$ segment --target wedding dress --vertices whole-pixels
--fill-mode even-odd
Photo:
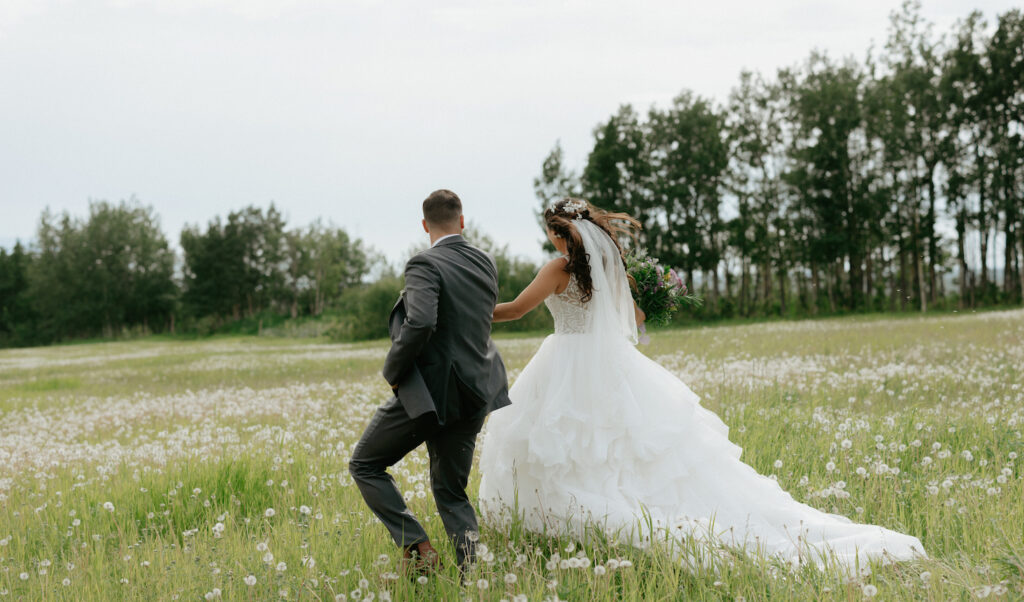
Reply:
[[[699,405],[699,397],[678,378],[634,348],[637,332],[628,282],[616,247],[605,232],[587,220],[575,221],[590,257],[593,297],[584,303],[574,277],[564,291],[545,299],[555,322],[555,334],[547,337],[509,390],[513,405],[491,415],[481,446],[479,499],[484,521],[501,527],[516,514],[527,529],[538,532],[569,533],[584,539],[595,528],[611,537],[645,547],[653,541],[683,542],[684,555],[693,560],[694,541],[720,553],[728,546],[793,562],[835,563],[852,571],[873,559],[885,562],[924,556],[922,543],[915,537],[872,525],[858,524],[798,502],[774,480],[761,475],[740,460],[741,448],[728,440],[728,428],[717,415]]]

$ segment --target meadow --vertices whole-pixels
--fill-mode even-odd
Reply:
[[[399,552],[364,505],[346,470],[351,449],[373,411],[387,397],[388,387],[378,374],[387,343],[329,344],[308,339],[253,337],[188,341],[160,339],[0,351],[0,600],[570,600],[884,600],[1019,599],[1024,597],[1024,485],[1019,457],[1024,449],[1024,310],[911,318],[862,317],[658,331],[643,351],[685,380],[708,407],[722,416],[748,464],[780,481],[796,498],[819,508],[916,535],[922,540],[930,558],[849,575],[739,554],[716,571],[690,571],[678,563],[668,544],[643,551],[613,540],[576,541],[527,533],[514,524],[506,533],[483,527],[481,561],[466,587],[458,584],[453,557],[429,492],[425,448],[420,448],[392,470],[413,510],[424,520],[448,567],[420,584],[398,573]],[[513,379],[542,340],[537,336],[498,339]]]

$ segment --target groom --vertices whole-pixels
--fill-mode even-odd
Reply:
[[[406,287],[390,315],[391,347],[382,370],[395,395],[377,410],[353,452],[349,470],[367,504],[388,529],[395,542],[404,549],[404,563],[416,572],[430,571],[441,565],[424,529],[408,509],[395,482],[386,470],[425,441],[430,458],[431,488],[447,534],[455,546],[460,570],[474,560],[478,525],[474,509],[466,493],[476,439],[488,413],[509,404],[505,366],[489,334],[498,293],[497,270],[492,257],[463,240],[464,220],[460,198],[450,190],[436,190],[423,203],[423,226],[433,246],[410,259],[405,268]]]

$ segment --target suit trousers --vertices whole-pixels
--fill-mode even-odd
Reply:
[[[430,483],[436,504],[447,534],[455,547],[459,566],[474,561],[478,526],[474,508],[466,492],[477,437],[484,423],[486,412],[439,426],[433,412],[415,420],[410,418],[397,397],[393,397],[378,409],[353,451],[349,468],[352,476],[368,506],[387,528],[396,544],[403,547],[427,541],[428,537],[422,526],[408,508],[393,477],[386,471],[422,443],[426,443],[430,461]]]

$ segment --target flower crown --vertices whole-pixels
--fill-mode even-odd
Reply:
[[[565,201],[564,202],[561,207],[561,211],[571,215],[574,215],[576,220],[581,219],[584,213],[588,208],[587,202],[583,200],[574,199]]]

